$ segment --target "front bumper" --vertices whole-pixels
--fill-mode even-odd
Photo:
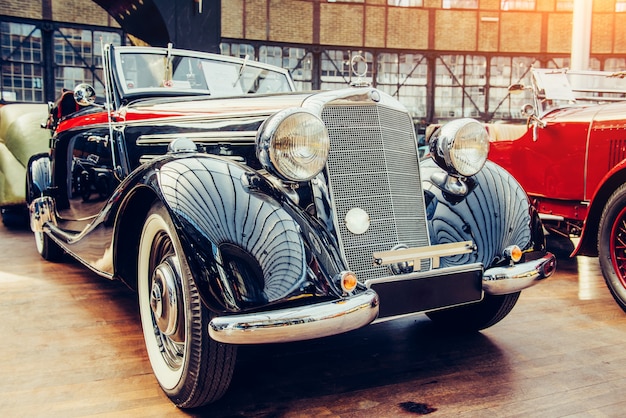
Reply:
[[[287,342],[313,339],[338,334],[360,328],[373,322],[379,314],[379,295],[371,288],[364,292],[344,299],[293,308],[247,314],[217,317],[210,321],[208,328],[209,335],[216,341],[231,344],[253,344]],[[529,287],[550,276],[555,271],[556,261],[552,253],[542,253],[538,258],[511,266],[490,268],[482,273],[482,291],[491,295],[499,295],[517,292]],[[410,288],[411,283],[424,282],[419,276],[427,277],[428,273],[415,273],[402,276],[393,276],[391,282],[401,290]],[[433,270],[439,276],[446,270],[456,270],[458,274],[464,272],[460,266],[450,269]],[[480,300],[481,293],[477,293],[475,301]],[[452,286],[448,283],[443,286]]]
[[[501,295],[513,293],[520,291],[534,285],[540,281],[550,277],[555,270],[556,266],[556,259],[554,255],[548,252],[537,258],[525,262],[504,267],[496,267],[486,270],[483,275],[482,287],[485,293],[492,295]]]
[[[208,327],[209,335],[216,341],[232,344],[249,344],[287,342],[312,339],[341,333],[360,328],[372,322],[377,317],[379,309],[379,299],[377,294],[371,289],[357,295],[343,299],[311,305],[258,313],[218,317],[211,320]]]

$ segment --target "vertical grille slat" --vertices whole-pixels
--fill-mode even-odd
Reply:
[[[408,113],[378,105],[337,105],[324,107],[322,118],[326,124],[331,142],[328,163],[328,173],[334,208],[344,255],[351,270],[355,271],[361,281],[387,276],[390,270],[385,266],[373,266],[372,252],[389,250],[401,243],[413,248],[429,244],[418,158],[412,122]],[[355,235],[348,231],[344,221],[346,213],[355,206],[364,210],[370,215],[371,225],[367,232],[361,235]],[[427,261],[415,269],[430,268]]]

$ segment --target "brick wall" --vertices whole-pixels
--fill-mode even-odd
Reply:
[[[113,27],[120,28],[115,20],[109,16],[107,12],[91,0],[44,0],[49,1],[52,15],[50,19],[54,21],[82,24]],[[43,16],[44,1],[40,0],[2,0],[2,4],[0,7],[0,15],[41,20],[48,17]]]
[[[417,9],[389,8],[387,14],[386,47],[391,48],[429,49],[429,11],[424,9]]]
[[[320,6],[320,43],[327,45],[334,45],[355,46],[359,47],[364,45],[364,15],[365,7],[357,4],[334,4],[322,3]]]
[[[91,0],[51,0],[52,6],[52,20],[64,22],[103,26],[119,27],[116,21],[109,16],[107,12]]]
[[[555,11],[556,0],[536,0],[536,11],[500,11],[500,0],[479,0],[480,10],[442,10],[440,0],[424,0],[421,8],[387,7],[387,0],[365,0],[364,4],[346,3],[328,3],[324,0],[222,0],[221,20],[222,36],[228,38],[309,44],[318,42],[323,45],[387,48],[410,50],[448,50],[476,52],[547,53],[569,53],[571,41],[571,13]],[[49,2],[53,21],[119,27],[118,23],[92,0],[2,0],[1,15],[42,20],[43,3]],[[626,50],[626,15],[614,12],[614,0],[594,1],[591,52],[598,54],[623,54]],[[545,26],[547,33],[541,34]]]
[[[423,0],[423,7],[415,8],[389,7],[386,0],[367,0],[363,3],[329,3],[324,0],[222,0],[222,37],[291,43],[314,43],[317,38],[321,45],[333,45],[351,47],[390,48],[404,50],[446,50],[474,52],[541,53],[569,53],[571,45],[572,12],[556,11],[556,0],[536,0],[536,11],[500,11],[500,0],[479,0],[479,10],[441,9],[441,0]],[[592,53],[623,53],[625,49],[626,27],[619,23],[626,20],[625,14],[614,13],[614,0],[594,1],[594,12],[592,28]]]
[[[313,4],[309,1],[271,0],[269,15],[270,16],[268,36],[269,40],[277,40],[292,36],[300,43],[309,44],[313,42]]]
[[[34,19],[42,19],[42,5],[41,1],[32,1],[6,0],[2,0],[2,7],[0,10],[0,14],[10,16]]]

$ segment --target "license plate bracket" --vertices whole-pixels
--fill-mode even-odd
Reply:
[[[399,276],[393,276],[380,279],[375,279],[365,282],[366,286],[376,291],[380,298],[379,318],[384,318],[412,313],[423,312],[480,301],[483,296],[482,285],[483,265],[479,263],[468,266],[435,269],[424,272],[415,273]]]

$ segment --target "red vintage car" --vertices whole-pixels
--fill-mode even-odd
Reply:
[[[531,86],[515,85],[510,88],[511,92],[531,92],[534,103],[525,105],[521,111],[529,118],[524,134],[515,134],[511,126],[495,124],[490,126],[492,139],[489,158],[507,169],[524,187],[540,213],[545,226],[553,236],[567,239],[576,238],[577,246],[571,245],[571,256],[579,255],[598,256],[605,280],[613,296],[621,308],[626,311],[626,81],[623,73],[535,69],[532,74]]]

